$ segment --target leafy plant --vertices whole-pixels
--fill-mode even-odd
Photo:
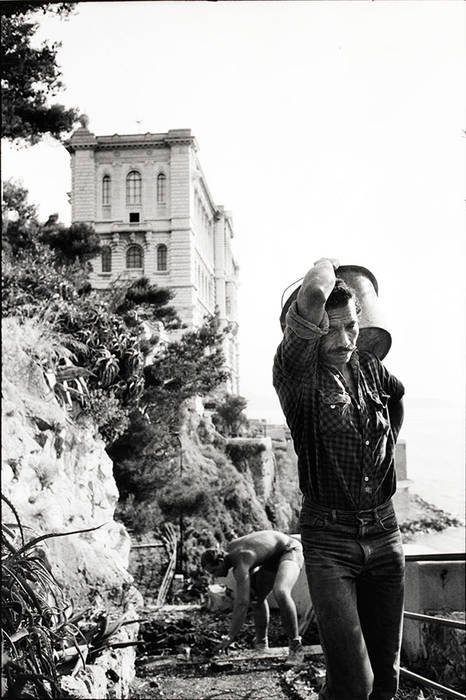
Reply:
[[[114,304],[114,312],[123,316],[127,325],[131,325],[132,320],[137,322],[137,314],[143,319],[161,320],[166,329],[171,330],[177,329],[182,327],[181,321],[174,307],[168,304],[175,296],[173,291],[150,283],[148,277],[142,277],[123,287],[124,294],[113,294]],[[138,312],[135,317],[134,310]]]
[[[112,444],[126,431],[129,425],[129,417],[128,412],[114,395],[110,395],[104,389],[98,388],[90,391],[87,400],[87,413],[92,416],[102,436],[107,444]]]
[[[23,249],[18,250],[14,256],[4,256],[2,263],[2,284],[3,294],[2,313],[3,317],[15,315],[23,318],[45,314],[50,302],[55,302],[59,300],[66,300],[71,303],[80,298],[80,290],[87,284],[88,271],[79,262],[71,265],[59,265],[56,257],[49,247],[42,243],[35,241],[33,246],[28,246]]]
[[[43,228],[37,222],[34,208],[27,204],[27,192],[10,182],[4,206],[4,212],[16,211],[20,228],[32,233],[23,237],[21,246],[16,244],[16,230],[11,231],[11,220],[6,221],[6,238],[10,251],[3,261],[2,276],[4,299],[2,310],[5,317],[16,316],[23,322],[32,318],[39,319],[46,335],[55,337],[70,353],[59,362],[43,360],[44,370],[55,373],[54,390],[61,403],[71,410],[76,403],[80,412],[94,417],[105,441],[109,444],[121,436],[128,424],[130,414],[136,413],[145,389],[144,364],[158,338],[148,331],[146,320],[163,320],[174,328],[181,325],[175,310],[168,303],[174,293],[149,284],[147,278],[142,278],[109,295],[89,291],[87,277],[89,269],[85,260],[96,250],[92,230],[68,230],[58,224],[54,215]],[[71,234],[76,231],[76,240]]]
[[[22,698],[37,698],[54,699],[60,697],[59,674],[69,661],[81,653],[78,641],[79,633],[70,620],[70,603],[65,598],[61,587],[53,576],[45,551],[39,545],[48,538],[87,532],[98,528],[93,528],[65,533],[44,534],[26,542],[23,528],[15,508],[3,494],[2,499],[14,515],[16,522],[14,526],[9,526],[2,522],[1,533],[1,625],[2,647],[2,676],[6,685],[2,689],[2,696],[9,700],[18,700]],[[19,529],[20,543],[16,543],[15,528]],[[65,650],[71,649],[71,654]]]

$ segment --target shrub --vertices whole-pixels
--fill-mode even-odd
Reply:
[[[115,519],[120,521],[130,530],[136,535],[138,535],[159,529],[163,524],[165,519],[159,506],[156,500],[136,501],[134,494],[129,494],[126,498],[122,499],[118,502],[115,514]]]
[[[262,453],[267,447],[261,442],[244,441],[246,442],[229,442],[226,446],[226,452],[233,463],[240,471],[244,471],[247,466],[248,461]]]
[[[87,411],[93,418],[97,426],[102,437],[107,444],[112,444],[127,430],[129,423],[129,418],[128,413],[116,396],[102,389],[95,389],[89,393]]]
[[[38,235],[38,239],[49,246],[56,254],[58,260],[67,263],[78,261],[83,262],[91,260],[100,250],[100,245],[99,238],[91,226],[81,222],[72,224],[69,228],[54,222],[52,225],[46,225],[39,230]]]
[[[226,394],[221,402],[217,404],[216,410],[212,417],[212,419],[219,432],[226,436],[234,436],[240,431],[241,427],[247,425],[248,421],[244,412],[247,405],[247,400],[243,397],[238,395]]]
[[[194,482],[192,476],[184,476],[180,481],[172,482],[166,485],[162,491],[157,496],[159,504],[164,514],[172,518],[181,515],[192,516],[204,510],[207,506],[210,499],[208,491],[204,486]]]

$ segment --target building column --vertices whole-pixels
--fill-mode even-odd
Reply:
[[[216,307],[218,307],[221,321],[225,322],[227,318],[226,307],[226,281],[225,258],[225,222],[223,208],[219,207],[215,218],[214,233],[214,270]]]
[[[79,222],[94,223],[96,219],[96,183],[94,151],[91,147],[84,149],[77,149],[72,156],[72,218],[73,222]]]

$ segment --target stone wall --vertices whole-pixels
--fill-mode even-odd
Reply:
[[[446,617],[451,614],[464,610],[465,590],[465,561],[408,561],[406,565],[405,610],[414,613],[429,614],[440,617]],[[433,624],[425,624],[420,621],[406,618],[404,622],[403,635],[403,649],[409,661],[416,661],[429,657],[426,645],[426,640],[437,632],[437,626]],[[465,641],[465,632],[451,631],[454,637],[461,636],[463,646]]]

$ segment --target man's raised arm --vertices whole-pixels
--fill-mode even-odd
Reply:
[[[320,258],[306,274],[297,296],[297,311],[301,317],[317,326],[321,324],[324,316],[325,304],[335,285],[336,278],[335,274],[335,270],[338,265],[337,260],[326,258]]]
[[[316,262],[306,274],[297,296],[297,300],[289,307],[283,339],[277,350],[274,362],[274,385],[286,414],[284,403],[296,403],[293,393],[293,387],[288,384],[290,379],[300,382],[305,374],[310,372],[316,361],[320,337],[328,332],[328,320],[325,311],[325,304],[335,285],[335,268],[339,265],[335,259],[323,258]]]

